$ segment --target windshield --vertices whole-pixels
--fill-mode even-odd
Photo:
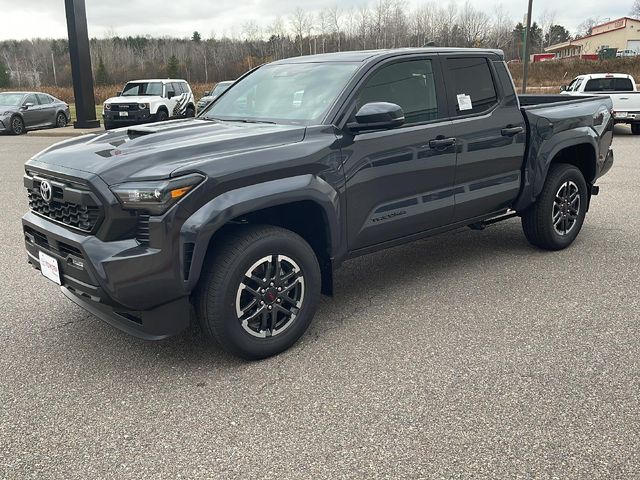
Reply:
[[[162,87],[162,83],[158,82],[137,82],[126,84],[122,92],[121,96],[162,96],[163,89]]]
[[[356,63],[337,63],[312,63],[268,65],[260,68],[235,84],[233,88],[213,104],[203,115],[204,119],[268,122],[311,125],[320,121],[330,106],[337,97],[360,64]]]
[[[20,93],[0,93],[0,106],[6,107],[13,106],[18,106],[20,103],[24,95]]]
[[[210,95],[215,97],[218,96],[228,89],[231,84],[227,83],[218,83],[212,91]]]

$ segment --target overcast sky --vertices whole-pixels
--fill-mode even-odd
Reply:
[[[122,36],[131,35],[144,35],[188,37],[196,29],[205,37],[240,34],[242,25],[250,19],[265,27],[280,15],[286,21],[297,5],[309,10],[318,10],[338,3],[342,9],[365,4],[373,5],[376,0],[312,0],[117,0],[86,0],[89,34],[93,37],[104,37],[114,33]],[[0,0],[0,40],[45,37],[63,38],[67,35],[64,10],[64,0]],[[573,33],[585,17],[598,17],[604,19],[613,19],[628,14],[634,0],[577,0],[569,1],[547,0],[534,0],[533,19],[539,18],[545,10],[555,12],[555,22],[565,26]],[[471,5],[489,12],[494,11],[496,4],[500,2],[515,22],[522,19],[527,7],[526,0],[470,0]],[[427,2],[422,0],[406,0],[413,7]],[[458,0],[459,5],[465,0]]]

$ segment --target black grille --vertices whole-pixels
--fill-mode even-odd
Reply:
[[[111,111],[138,111],[139,109],[139,104],[135,103],[136,104],[132,103],[133,104],[111,104]]]
[[[149,231],[149,227],[150,215],[141,213],[139,214],[137,227],[136,238],[140,244],[148,245],[150,236]]]
[[[55,199],[48,203],[42,199],[39,191],[29,190],[28,195],[29,206],[31,210],[53,220],[64,224],[90,233],[95,227],[100,217],[99,207],[93,206],[84,206],[69,202],[61,201]]]

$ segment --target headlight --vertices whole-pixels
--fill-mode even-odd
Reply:
[[[106,104],[105,102],[104,107],[104,109],[107,110],[111,110],[111,106],[110,104]]]
[[[146,103],[140,103],[139,105],[139,109],[143,110],[148,108],[149,105]]]
[[[193,174],[173,179],[156,181],[133,182],[116,185],[111,187],[112,192],[115,194],[125,209],[140,209],[149,211],[152,214],[158,215],[165,212],[204,180],[203,176],[197,174]]]

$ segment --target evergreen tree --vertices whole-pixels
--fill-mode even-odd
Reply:
[[[168,77],[171,78],[175,78],[179,76],[180,68],[180,64],[175,54],[170,57],[166,67],[166,72]]]
[[[101,85],[108,85],[110,82],[108,73],[105,65],[102,58],[100,56],[98,66],[96,72],[96,84]]]
[[[7,65],[0,59],[0,87],[9,87],[10,81],[10,77]]]
[[[202,42],[201,41],[201,35],[198,31],[194,31],[192,37],[192,41],[198,43]]]

